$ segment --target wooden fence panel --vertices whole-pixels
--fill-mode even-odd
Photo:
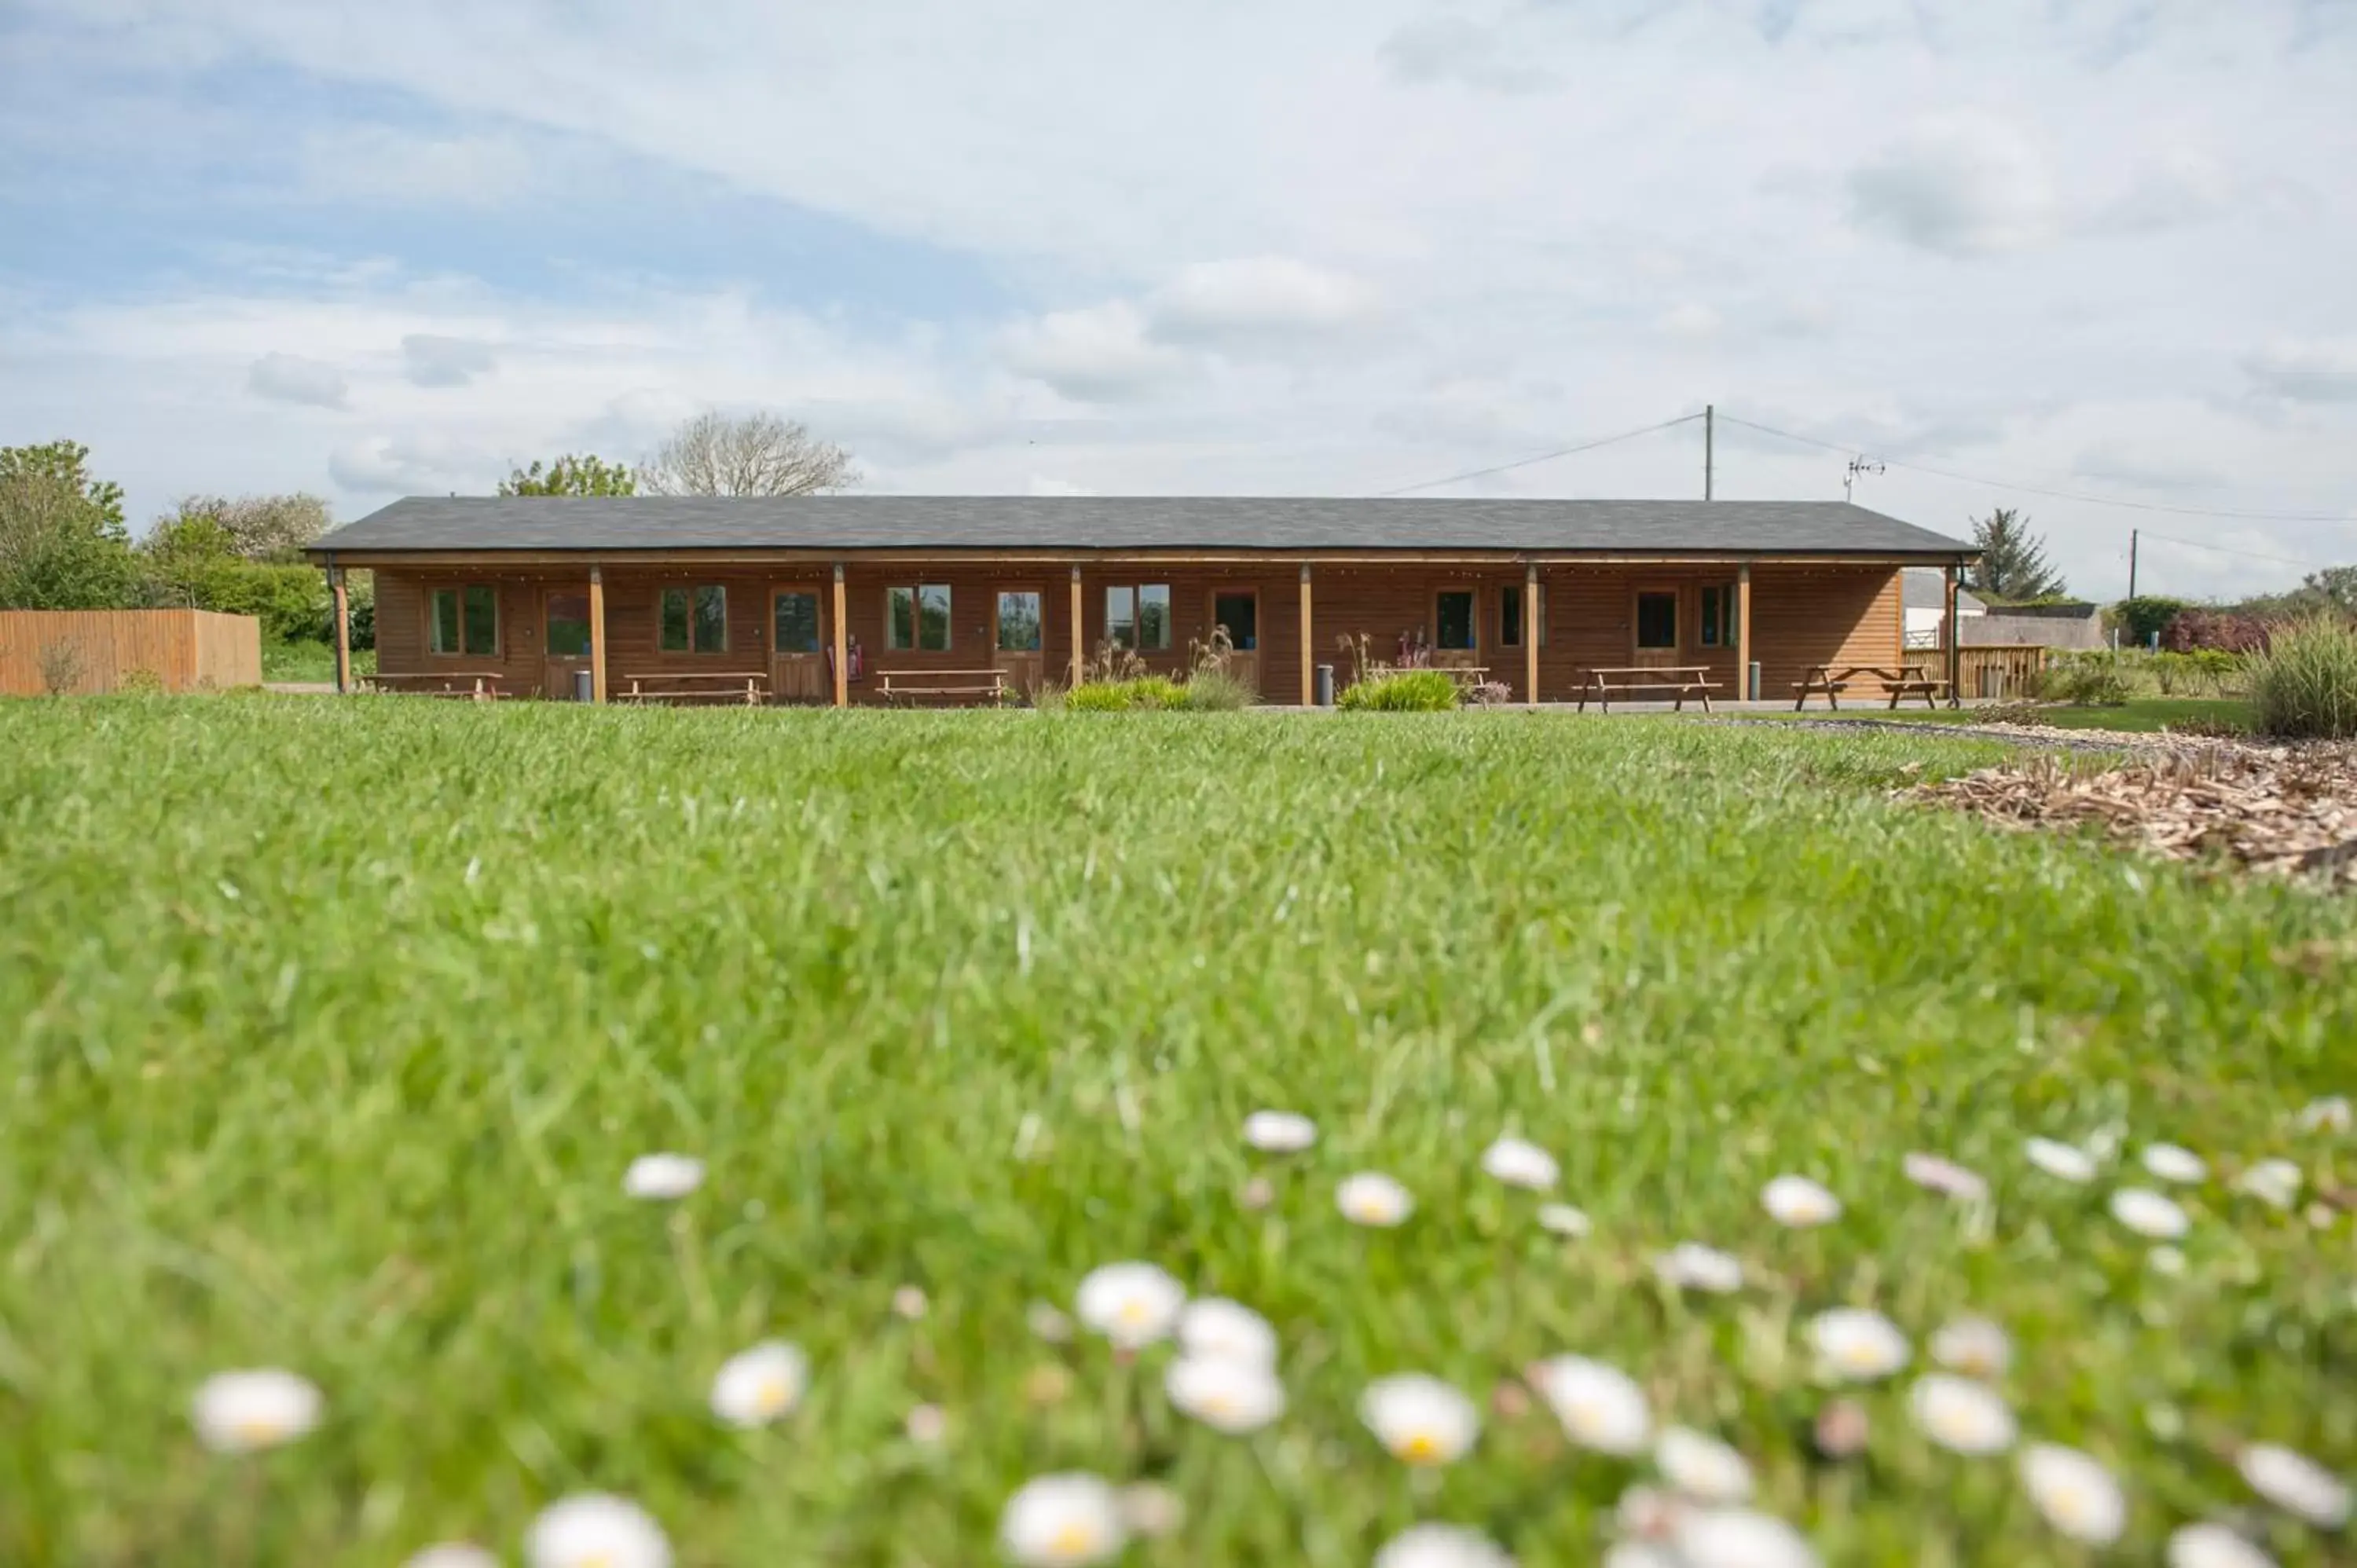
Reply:
[[[2036,677],[2046,666],[2050,650],[2038,644],[1992,645],[1964,645],[1959,650],[1959,694],[1965,698],[2018,698],[2027,695]]]
[[[96,694],[122,689],[135,675],[150,675],[164,692],[178,693],[260,684],[259,619],[189,609],[98,611],[0,611],[0,695]]]

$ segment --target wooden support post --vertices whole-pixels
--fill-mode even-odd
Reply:
[[[1751,645],[1751,608],[1752,577],[1750,562],[1746,561],[1739,565],[1736,592],[1736,630],[1735,646],[1737,660],[1735,684],[1738,700],[1753,700],[1754,694],[1750,689]]]
[[[593,703],[603,704],[608,701],[608,648],[605,609],[605,596],[601,568],[594,563],[589,569],[589,628]]]
[[[334,610],[334,643],[336,688],[339,695],[348,693],[351,688],[349,593],[344,569],[331,564],[329,568]]]
[[[1956,706],[1960,701],[1961,660],[1959,613],[1959,572],[1956,565],[1951,564],[1944,569],[1943,585],[1944,607],[1943,633],[1944,647],[1945,677],[1948,684],[1950,706]]]
[[[1301,705],[1306,709],[1315,705],[1315,685],[1311,565],[1304,561],[1299,569],[1299,629],[1300,646],[1299,661]]]
[[[1541,623],[1540,597],[1541,588],[1539,568],[1534,562],[1526,565],[1521,629],[1524,647],[1526,703],[1535,709],[1539,704],[1539,630]]]
[[[847,593],[845,564],[838,562],[834,564],[832,576],[833,593],[834,704],[838,710],[848,706],[848,680]]]
[[[1083,608],[1082,567],[1076,562],[1071,569],[1070,585],[1071,649],[1070,679],[1071,687],[1076,689],[1083,683],[1085,669],[1085,648],[1083,635]]]

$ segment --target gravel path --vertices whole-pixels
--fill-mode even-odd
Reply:
[[[1982,725],[1913,722],[1867,717],[1780,720],[1782,727],[1839,732],[1891,731],[1919,736],[1989,740],[2062,750],[2096,753],[2146,752],[2176,753],[2217,744],[2205,738],[2158,733],[2067,730],[2056,727],[1993,723]],[[1717,724],[1741,724],[1753,721],[1712,717],[1695,722]]]

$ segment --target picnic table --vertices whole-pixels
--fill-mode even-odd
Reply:
[[[626,688],[619,700],[635,703],[650,703],[742,702],[748,705],[759,705],[769,678],[764,671],[661,671],[622,676]]]
[[[1577,684],[1577,711],[1584,712],[1587,702],[1593,697],[1607,714],[1613,697],[1641,691],[1660,691],[1674,693],[1676,711],[1682,712],[1687,695],[1698,696],[1705,713],[1710,713],[1710,693],[1723,688],[1709,680],[1708,666],[1645,666],[1641,667],[1592,667],[1582,671]]]
[[[505,677],[501,671],[450,671],[418,673],[380,673],[362,679],[363,690],[475,701],[494,701],[512,694],[500,690],[500,683]]]
[[[1921,695],[1928,708],[1935,706],[1938,696],[1946,695],[1952,707],[1957,703],[1946,680],[1929,676],[1927,663],[1905,662],[1896,665],[1854,665],[1836,667],[1825,664],[1810,665],[1803,680],[1793,683],[1796,711],[1801,711],[1811,695],[1823,694],[1831,709],[1837,709],[1839,693],[1860,681],[1874,681],[1888,694],[1889,709],[1895,711],[1903,697]]]
[[[977,698],[995,703],[1003,701],[1006,691],[1006,672],[995,668],[985,670],[924,670],[877,671],[879,693],[888,702],[930,697],[947,699]]]

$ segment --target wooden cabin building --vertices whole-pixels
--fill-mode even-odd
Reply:
[[[724,689],[764,702],[846,704],[877,702],[922,673],[996,672],[1015,689],[1078,681],[1103,644],[1128,649],[1147,667],[1179,673],[1217,627],[1235,650],[1229,667],[1271,703],[1310,703],[1317,664],[1351,671],[1350,641],[1384,663],[1406,655],[1505,687],[1515,701],[1567,701],[1589,669],[1674,665],[1706,668],[1723,697],[1746,694],[1743,672],[1758,663],[1760,696],[1785,695],[1811,665],[1897,663],[1904,650],[1903,569],[1938,567],[1952,588],[1971,545],[1844,502],[1163,498],[974,498],[852,495],[773,499],[514,497],[402,499],[326,535],[310,550],[336,586],[341,646],[342,572],[375,573],[378,671],[386,684],[488,682],[501,695],[569,696],[584,685],[596,701]]]

